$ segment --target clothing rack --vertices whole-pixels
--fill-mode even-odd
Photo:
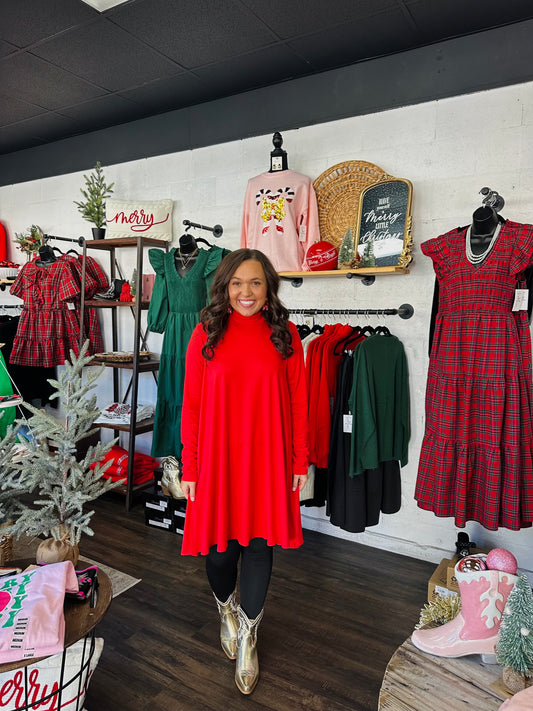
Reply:
[[[408,319],[412,317],[414,313],[414,309],[412,305],[408,304],[403,304],[396,308],[372,309],[317,309],[311,308],[293,309],[289,309],[291,314],[313,315],[317,315],[321,314],[326,315],[396,315],[403,319]]]
[[[70,238],[59,236],[44,234],[43,236],[44,244],[50,240],[57,240],[70,242],[77,243],[81,248],[85,241],[83,235],[78,238]]]
[[[216,238],[220,237],[223,233],[223,229],[221,225],[217,224],[213,227],[210,227],[196,223],[194,223],[189,220],[183,220],[183,224],[186,225],[186,231],[192,227],[209,231],[213,233]]]

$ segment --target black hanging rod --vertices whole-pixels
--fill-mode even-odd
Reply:
[[[81,248],[85,241],[83,235],[78,238],[70,238],[52,235],[44,234],[43,239],[45,243],[50,240],[57,240],[77,243]]]
[[[183,220],[183,224],[187,226],[186,231],[192,227],[209,231],[213,233],[216,238],[220,237],[223,233],[223,229],[221,225],[217,224],[213,227],[211,227],[192,222],[189,220]]]
[[[315,309],[311,308],[294,309],[290,309],[290,314],[316,315],[320,314],[327,315],[339,315],[343,314],[348,315],[397,315],[404,319],[408,319],[412,317],[414,313],[414,309],[412,305],[408,304],[403,304],[398,308],[370,309]]]

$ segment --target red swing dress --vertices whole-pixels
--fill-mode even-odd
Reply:
[[[531,341],[526,310],[512,311],[516,288],[525,288],[524,270],[533,263],[533,226],[505,220],[492,250],[480,265],[473,265],[467,259],[465,249],[465,229],[457,229],[422,244],[422,251],[432,259],[439,284],[439,308],[430,358],[426,396],[426,427],[421,451],[415,496],[419,507],[429,510],[442,517],[455,517],[455,524],[462,528],[468,520],[477,521],[490,531],[502,527],[514,530],[530,526],[533,519],[533,403]]]
[[[200,353],[207,337],[201,324],[193,331],[187,351],[184,394],[181,426],[183,447],[183,480],[197,482],[195,501],[188,500],[182,548],[182,554],[192,555],[207,554],[211,546],[216,544],[219,551],[225,551],[229,540],[235,539],[246,546],[253,537],[265,538],[268,544],[289,548],[299,547],[303,542],[298,490],[292,491],[292,475],[306,475],[308,468],[307,392],[302,347],[295,325],[289,323],[294,353],[284,361],[270,340],[271,330],[261,313],[246,317],[234,311],[230,316],[228,327],[211,360],[207,361]]]

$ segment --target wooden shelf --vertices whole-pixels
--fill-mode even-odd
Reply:
[[[147,432],[153,430],[154,422],[154,418],[148,418],[136,423],[135,434],[139,434]],[[94,425],[96,427],[121,431],[130,432],[131,428],[129,424],[105,423],[95,422]]]
[[[135,367],[133,361],[129,362],[115,362],[94,358],[88,365],[103,365],[107,367],[131,370]],[[159,358],[151,358],[148,360],[140,360],[137,365],[138,371],[140,372],[155,371],[159,370],[160,362]]]
[[[137,302],[127,302],[116,300],[85,300],[85,307],[90,308],[105,308],[124,307],[128,307],[135,308]],[[149,302],[141,302],[141,309],[145,310],[149,308]]]
[[[95,240],[86,240],[85,245],[91,249],[110,250],[117,247],[137,247],[141,242],[145,246],[159,246],[163,248],[170,243],[165,240],[161,240],[151,237],[145,237],[140,235],[137,237],[115,238],[111,239]]]
[[[304,271],[302,272],[279,272],[279,276],[283,278],[304,278],[309,277],[313,278],[322,277],[348,277],[348,275],[356,276],[361,275],[365,276],[387,274],[409,274],[409,268],[394,266],[384,266],[386,267],[365,268],[361,268],[345,270]]]

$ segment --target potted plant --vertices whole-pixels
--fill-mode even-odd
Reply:
[[[105,236],[105,230],[104,226],[106,218],[105,199],[111,196],[113,192],[114,183],[107,185],[103,171],[99,160],[95,165],[92,173],[83,175],[85,182],[85,189],[81,188],[80,191],[82,193],[84,200],[74,202],[83,218],[94,225],[92,229],[93,235],[93,239],[103,239]]]
[[[59,398],[65,418],[61,420],[27,403],[23,405],[34,414],[30,421],[31,436],[21,447],[16,427],[10,429],[0,444],[0,466],[3,472],[0,490],[0,519],[12,521],[5,530],[17,539],[23,536],[50,536],[39,545],[36,557],[37,563],[47,563],[71,560],[77,562],[79,542],[82,534],[94,535],[89,525],[93,512],[84,510],[85,504],[122,482],[113,482],[102,478],[110,463],[98,464],[116,441],[89,446],[84,456],[77,459],[77,443],[97,431],[92,426],[99,412],[95,395],[87,396],[105,367],[88,370],[85,385],[82,381],[82,370],[93,358],[86,356],[87,341],[77,359],[71,351],[71,363],[67,362],[57,381],[50,381],[57,391],[52,397]]]

